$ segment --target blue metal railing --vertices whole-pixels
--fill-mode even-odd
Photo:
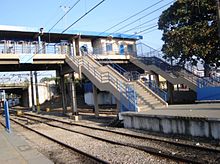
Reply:
[[[179,60],[177,59],[172,59],[172,62],[170,58],[165,59],[164,56],[164,54],[160,51],[153,48],[143,43],[139,43],[135,46],[137,46],[137,57],[143,58],[143,59],[145,58],[151,62],[151,64],[154,64],[158,66],[159,68],[164,69],[164,68],[168,70],[177,70],[179,71],[183,69],[189,73],[198,77],[202,76],[200,75],[202,74],[198,73],[198,72],[202,71],[193,66],[189,66],[189,64],[181,66],[178,65]]]
[[[137,111],[137,97],[134,88],[129,84],[125,84],[114,76],[114,75],[109,72],[101,73],[97,70],[96,69],[91,62],[87,61],[87,59],[86,58],[82,58],[72,57],[72,62],[78,66],[78,67],[81,65],[87,69],[90,73],[100,81],[103,82],[107,82],[107,81],[112,85],[116,87],[120,92],[120,96],[121,100],[120,101],[124,106],[128,107],[128,110],[131,111]]]
[[[123,90],[121,85],[119,85],[119,86],[121,102],[123,104],[128,103],[130,103],[125,105],[127,105],[129,109],[126,110],[131,111],[137,111],[137,98],[136,93],[133,86],[129,84],[126,84],[125,88]],[[108,65],[109,65],[122,75],[126,74],[127,71],[121,67],[117,64],[113,63],[110,59],[107,58],[101,59],[98,54],[93,54],[91,55],[96,57],[94,58],[100,60],[98,61],[102,61],[106,62],[106,60]],[[122,108],[120,109],[126,109],[124,108],[126,107]],[[122,82],[119,83],[122,84]],[[126,100],[125,98],[126,96]]]
[[[202,77],[204,78],[197,79],[197,86],[200,88],[207,87],[220,86],[220,77]]]
[[[137,95],[134,89],[129,84],[128,86],[127,84],[126,89],[125,91],[121,90],[120,91],[120,99],[121,103],[120,108],[120,112],[131,111],[137,112],[138,111],[137,100]],[[128,101],[124,98],[126,97],[131,100],[135,100],[133,102],[129,101]],[[125,106],[126,103],[127,109]],[[125,95],[127,96],[124,96]]]
[[[139,80],[140,78],[140,73],[136,71],[133,71],[129,72],[125,70],[125,69],[121,67],[117,64],[113,63],[110,59],[107,58],[101,59],[98,54],[93,54],[97,60],[98,59],[99,61],[106,62],[107,60],[107,64],[108,64],[121,74],[130,81],[131,81]],[[167,93],[157,86],[155,82],[154,84],[153,81],[149,82],[153,85],[146,85],[147,87],[159,96],[164,100],[167,101]],[[155,61],[156,64],[157,62],[157,60],[153,60]]]
[[[165,101],[168,101],[168,97],[169,97],[167,92],[166,92],[160,88],[158,86],[155,81],[145,79],[143,80],[145,85],[149,88],[155,93],[159,96]]]
[[[138,60],[140,60],[144,63],[150,65],[154,65],[162,69],[162,70],[172,72],[174,75],[181,76],[187,79],[196,84],[200,87],[208,85],[211,86],[219,85],[218,83],[220,82],[219,77],[212,77],[212,80],[201,76],[205,75],[201,73],[201,70],[192,66],[185,65],[182,67],[178,65],[178,60],[173,60],[173,62],[170,61],[163,58],[164,55],[159,51],[143,43],[139,43],[138,45],[137,43],[137,56]],[[147,53],[145,52],[148,51]]]

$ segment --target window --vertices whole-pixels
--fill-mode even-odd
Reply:
[[[127,49],[128,53],[132,53],[133,51],[133,45],[129,44],[131,45],[127,45]]]
[[[112,43],[106,43],[106,50],[107,52],[112,51]]]

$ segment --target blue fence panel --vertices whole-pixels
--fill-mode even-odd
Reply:
[[[220,100],[220,86],[216,87],[207,87],[197,88],[197,100]]]
[[[86,93],[91,92],[92,94],[93,90],[93,84],[91,83],[85,83],[84,86],[84,92]]]
[[[120,89],[120,104],[121,102],[120,107],[120,112],[124,112],[128,111],[137,112],[137,98],[136,93],[133,88],[132,86],[127,85],[126,89],[127,90],[123,92],[121,88]],[[125,94],[126,96],[128,98],[125,98]]]

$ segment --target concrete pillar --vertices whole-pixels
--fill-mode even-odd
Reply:
[[[99,112],[98,101],[97,92],[97,88],[93,83],[93,92],[94,104],[95,112],[95,116],[98,117],[99,116]]]
[[[76,94],[75,86],[74,81],[74,73],[71,73],[70,76],[70,91],[71,97],[70,95],[71,99],[71,103],[72,115],[78,115],[77,107]]]
[[[149,81],[152,81],[151,74],[149,74]]]
[[[156,84],[159,88],[160,85],[159,78],[159,75],[155,73],[154,72],[154,76]]]
[[[75,49],[76,53],[75,51],[76,55],[76,56],[80,56],[80,46],[79,48],[80,35],[79,37],[75,39]]]
[[[120,111],[120,105],[121,105],[119,100],[117,98],[116,100],[116,113],[117,115]]]
[[[173,97],[174,85],[172,84],[168,81],[167,82],[167,87],[169,98],[168,102],[171,104],[173,104]]]
[[[36,96],[36,100],[37,112],[40,112],[40,107],[39,98],[38,85],[37,72],[37,71],[34,72],[35,78],[35,88]]]
[[[74,38],[72,41],[72,52],[73,54],[71,55],[76,56],[76,43]]]
[[[31,92],[31,101],[32,107],[32,111],[35,111],[34,96],[34,92],[33,81],[33,74],[31,70],[30,72],[30,78]]]
[[[67,112],[66,96],[66,90],[64,80],[64,75],[61,75],[60,78],[60,84],[61,92],[62,100],[63,114],[66,114]]]

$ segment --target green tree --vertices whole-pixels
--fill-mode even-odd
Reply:
[[[162,39],[164,42],[162,49],[165,55],[164,57],[170,59],[180,59],[178,63],[183,65],[186,61],[190,61],[194,65],[196,65],[198,61],[202,61],[204,65],[205,71],[205,75],[208,76],[210,69],[210,64],[214,64],[218,67],[220,64],[220,54],[219,56],[220,48],[220,44],[218,36],[217,17],[217,11],[216,0],[178,0],[160,15],[158,23],[159,29],[163,31],[163,35]]]
[[[58,79],[55,77],[44,77],[39,81],[42,82],[47,82],[52,81],[56,81]]]

